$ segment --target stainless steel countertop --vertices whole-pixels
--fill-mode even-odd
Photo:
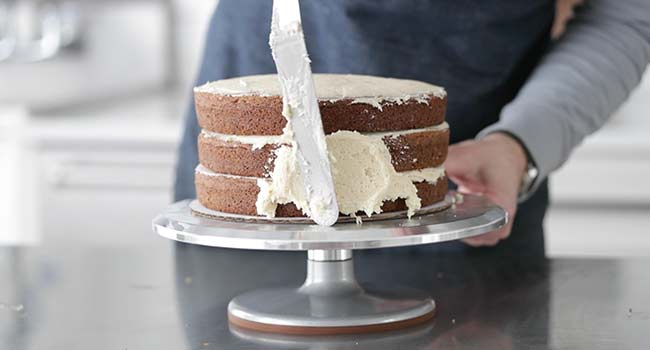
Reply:
[[[436,298],[439,311],[433,323],[415,329],[386,334],[321,338],[308,338],[273,336],[230,329],[226,320],[226,302],[239,293],[264,286],[299,285],[305,274],[305,253],[245,251],[193,246],[170,242],[151,234],[149,239],[98,245],[88,231],[87,236],[48,240],[39,246],[18,248],[0,247],[0,348],[12,350],[33,349],[63,350],[80,349],[324,349],[450,349],[644,349],[650,341],[650,260],[593,260],[559,259],[535,261],[522,257],[496,257],[485,251],[469,256],[434,254],[411,248],[397,248],[358,252],[355,255],[358,279],[380,285],[403,284],[427,290]]]

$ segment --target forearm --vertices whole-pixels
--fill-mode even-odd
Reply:
[[[482,131],[479,137],[501,130],[514,134],[523,142],[540,171],[539,181],[563,164],[573,149],[588,135],[600,128],[614,111],[623,103],[633,88],[637,86],[645,69],[650,61],[650,0],[589,0],[578,14],[565,35],[545,58],[515,99],[503,109],[499,122]]]

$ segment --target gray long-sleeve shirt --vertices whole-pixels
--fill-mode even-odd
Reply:
[[[516,136],[524,143],[540,173],[536,186],[549,174],[565,162],[573,150],[585,137],[599,129],[637,86],[650,60],[650,0],[587,0],[569,26],[566,33],[545,57],[514,100],[503,109],[499,121],[483,130],[479,138],[496,131],[506,131]]]

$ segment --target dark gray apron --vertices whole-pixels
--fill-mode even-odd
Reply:
[[[447,120],[452,130],[452,143],[472,138],[483,128],[497,121],[502,107],[512,100],[546,49],[554,13],[554,0],[424,0],[414,1],[391,0],[301,0],[304,30],[314,73],[355,73],[421,80],[444,86],[448,92]],[[276,72],[268,44],[272,2],[268,0],[221,0],[209,26],[203,60],[196,85],[228,77]],[[542,223],[548,200],[547,185],[543,184],[536,194],[520,207],[511,237],[494,248],[471,249],[457,242],[414,249],[471,251],[479,254],[484,250],[498,250],[505,254],[545,254]],[[195,197],[194,182],[194,169],[198,162],[196,141],[199,131],[193,104],[189,108],[180,152],[175,190],[175,200]]]

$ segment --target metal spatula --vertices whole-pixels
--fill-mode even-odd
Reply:
[[[299,0],[274,0],[271,32],[269,42],[278,73],[278,77],[282,88],[284,109],[283,113],[289,120],[293,129],[295,142],[297,146],[297,158],[304,180],[311,217],[317,224],[329,226],[334,224],[338,218],[339,210],[337,205],[325,138],[318,104],[315,93],[309,58],[307,52],[302,29],[299,4]]]

